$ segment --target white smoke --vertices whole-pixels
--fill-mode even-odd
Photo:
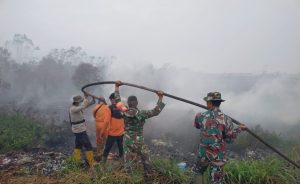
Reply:
[[[222,93],[222,97],[226,100],[221,107],[224,112],[241,121],[252,126],[259,124],[266,126],[274,124],[288,124],[288,125],[300,123],[300,113],[297,111],[300,103],[300,74],[263,73],[261,74],[211,74],[185,69],[177,68],[171,65],[167,65],[157,68],[150,64],[146,65],[138,65],[130,66],[120,63],[115,63],[109,67],[109,75],[106,77],[111,80],[115,80],[119,79],[123,81],[137,84],[155,89],[160,89],[170,94],[184,98],[206,105],[202,99],[209,91],[218,91]],[[137,95],[141,108],[150,108],[154,106],[157,97],[154,94],[137,89],[132,88],[122,87],[121,89],[122,95],[126,97],[133,94]],[[186,114],[192,110],[195,112],[204,110],[197,107],[180,102],[169,98],[165,98],[167,105],[165,111],[170,111],[173,109],[179,110],[179,113]],[[173,116],[178,116],[177,111]]]
[[[200,72],[201,69],[194,68],[194,70],[176,67],[170,64],[165,64],[160,67],[156,67],[151,64],[131,64],[121,63],[117,60],[106,64],[97,66],[102,80],[119,80],[144,86],[155,89],[162,90],[167,93],[206,105],[202,98],[210,91],[218,91],[222,93],[222,97],[226,100],[221,107],[225,113],[241,121],[250,126],[254,126],[259,124],[265,127],[277,128],[280,125],[294,125],[300,123],[300,115],[298,112],[298,108],[300,100],[300,74],[265,73],[259,74],[217,74]],[[28,64],[19,65],[12,67],[16,73],[3,71],[0,77],[12,85],[12,90],[5,90],[1,89],[0,99],[2,103],[1,109],[10,108],[10,104],[25,109],[35,109],[32,113],[48,113],[47,109],[58,111],[57,115],[62,117],[67,121],[67,109],[70,104],[69,99],[74,95],[80,93],[78,88],[74,86],[72,79],[74,73],[77,66],[59,63],[55,63],[44,57],[44,63]],[[159,116],[152,119],[145,125],[145,133],[156,133],[160,131],[158,135],[162,133],[171,132],[182,136],[189,133],[194,130],[192,125],[195,114],[204,110],[186,103],[180,102],[166,97],[164,100],[167,105],[163,111]],[[153,93],[138,89],[122,86],[121,89],[121,94],[124,100],[130,95],[136,95],[139,100],[139,107],[142,109],[150,109],[154,107],[158,97]],[[103,96],[108,100],[110,93],[113,92],[113,84],[93,88],[94,94],[98,96]],[[86,113],[88,119],[93,122],[93,120],[89,109]]]

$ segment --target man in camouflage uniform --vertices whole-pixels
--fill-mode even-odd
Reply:
[[[119,86],[122,85],[121,81],[117,81],[115,87],[115,100],[117,103],[117,107],[123,111],[123,115],[125,124],[124,145],[124,156],[125,166],[126,170],[130,172],[132,169],[132,161],[133,163],[132,155],[135,154],[140,157],[144,168],[144,174],[147,178],[150,168],[149,161],[149,152],[144,142],[143,132],[143,128],[146,119],[156,116],[161,112],[165,105],[162,101],[163,97],[163,92],[160,91],[156,94],[160,97],[155,108],[151,110],[140,110],[137,108],[138,102],[136,97],[132,96],[128,97],[127,104],[128,102],[128,107],[124,107],[122,104],[120,95],[119,90]]]
[[[233,141],[242,130],[246,129],[244,123],[237,127],[234,127],[232,120],[230,117],[221,112],[220,107],[221,102],[226,101],[221,98],[221,94],[218,92],[211,92],[203,99],[207,102],[207,106],[209,110],[203,113],[198,113],[195,118],[194,127],[200,130],[200,142],[198,151],[197,160],[194,170],[196,174],[195,183],[198,184],[204,183],[202,176],[209,166],[209,177],[210,183],[215,184],[220,184],[224,182],[224,178],[223,167],[226,161],[225,157],[226,147],[226,143],[233,143]]]

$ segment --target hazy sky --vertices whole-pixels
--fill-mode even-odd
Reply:
[[[117,56],[117,62],[127,63],[138,62],[149,62],[159,66],[165,63],[171,63],[176,66],[189,68],[206,72],[222,73],[235,72],[260,72],[265,71],[272,72],[276,71],[285,72],[300,72],[300,0],[294,0],[169,0],[87,0],[0,0],[0,45],[3,45],[5,40],[11,39],[15,33],[25,34],[46,53],[52,48],[66,48],[72,46],[82,46],[90,55],[103,56]]]

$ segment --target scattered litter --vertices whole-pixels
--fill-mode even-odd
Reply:
[[[187,164],[185,162],[181,162],[177,164],[178,168],[182,171],[184,171],[186,167]]]

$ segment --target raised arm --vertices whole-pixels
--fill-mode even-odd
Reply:
[[[140,113],[143,118],[143,119],[147,119],[152,117],[155,116],[159,115],[162,110],[165,106],[166,105],[162,102],[163,96],[164,93],[162,91],[158,91],[157,94],[159,98],[157,103],[154,109],[150,110],[142,110]]]
[[[87,108],[95,104],[96,103],[95,98],[91,98],[93,99],[89,102],[88,103]]]
[[[95,98],[94,98],[89,102],[87,98],[88,98],[88,96],[85,92],[84,95],[83,102],[77,106],[73,106],[71,110],[71,112],[72,112],[76,113],[85,109],[89,107],[94,104],[95,104]]]
[[[115,97],[115,101],[116,103],[121,102],[120,91],[119,93],[119,88],[122,84],[122,82],[120,81],[116,81],[115,86],[115,94],[114,92]]]
[[[90,102],[89,101],[86,107],[87,108],[96,103],[95,99],[93,96],[92,99]],[[84,94],[84,98],[87,99],[88,99],[88,96],[85,92]]]
[[[79,105],[78,106],[74,106],[71,108],[71,112],[76,113],[83,110],[88,107],[89,103],[87,99],[86,98],[85,96],[83,102]]]

